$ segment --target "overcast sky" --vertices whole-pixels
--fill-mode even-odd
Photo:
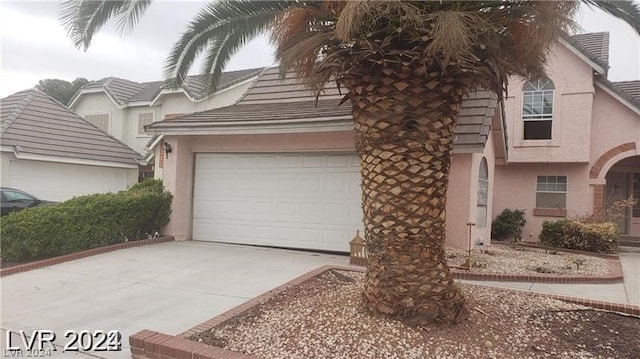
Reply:
[[[79,76],[92,80],[113,76],[140,82],[161,80],[163,64],[173,44],[179,37],[188,22],[203,6],[203,1],[155,1],[137,26],[129,36],[119,37],[112,26],[105,27],[94,39],[87,53],[76,49],[66,35],[58,20],[58,3],[54,1],[24,1],[0,0],[0,98],[18,91],[32,87],[41,79],[56,78],[71,81]],[[609,78],[613,81],[640,80],[640,39],[626,24],[598,11],[585,10],[581,12],[578,21],[585,32],[610,31],[610,68]],[[255,40],[236,54],[225,70],[233,70],[274,65],[273,53],[266,36]]]

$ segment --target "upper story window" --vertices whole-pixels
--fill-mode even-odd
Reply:
[[[488,206],[488,196],[489,182],[487,161],[484,157],[480,163],[478,184],[477,201],[477,215],[476,224],[478,228],[482,228],[486,227],[487,222]]]
[[[144,128],[144,126],[151,124],[153,121],[153,115],[152,111],[147,113],[140,113],[138,116],[138,133],[139,135],[143,135],[147,134]]]
[[[85,116],[85,120],[97,127],[104,132],[108,133],[109,131],[109,114],[94,114],[92,115],[87,115]]]
[[[536,199],[536,208],[566,208],[567,184],[567,176],[537,176]]]
[[[554,89],[553,82],[547,78],[542,78],[536,80],[528,81],[523,88],[523,108],[522,113],[524,132],[524,140],[548,140],[552,138],[552,128]]]

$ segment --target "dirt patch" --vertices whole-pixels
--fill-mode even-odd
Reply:
[[[358,272],[330,270],[282,293],[211,330],[194,335],[190,339],[265,358],[568,358],[631,358],[637,355],[640,318],[593,310],[538,295],[481,286],[460,284],[468,299],[471,316],[469,320],[449,328],[433,327],[421,328],[409,327],[400,322],[370,316],[360,307],[363,273]]]

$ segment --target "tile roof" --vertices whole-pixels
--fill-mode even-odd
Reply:
[[[230,106],[181,116],[173,119],[153,123],[147,129],[161,131],[168,130],[212,129],[237,125],[254,126],[271,124],[275,122],[294,124],[342,121],[352,122],[350,102],[338,106],[342,96],[337,87],[328,85],[320,95],[316,104],[315,95],[302,87],[298,77],[291,72],[281,81],[277,68],[269,68],[262,73],[240,101]],[[487,91],[476,91],[466,96],[462,104],[454,137],[454,145],[459,146],[478,146],[486,143],[495,111],[498,104],[497,95]]]
[[[631,103],[639,109],[640,109],[640,81],[636,80],[636,81],[613,82],[607,81],[605,83],[607,86],[617,93],[622,97]]]
[[[3,146],[14,146],[17,153],[74,159],[79,159],[99,161],[130,165],[137,165],[142,156],[121,142],[105,133],[42,92],[35,89],[30,89],[13,94],[0,100],[0,134]]]
[[[590,33],[574,35],[565,39],[593,61],[607,69],[609,66],[609,32],[600,32],[596,33]]]
[[[75,97],[79,96],[80,91],[85,90],[89,90],[102,89],[110,95],[118,105],[135,102],[148,102],[153,100],[160,92],[163,88],[164,82],[160,81],[148,82],[140,83],[124,79],[113,77],[108,77],[103,79],[91,82],[81,88]],[[255,68],[222,73],[217,89],[218,91],[248,79],[257,75],[263,68]],[[192,99],[199,100],[208,97],[206,77],[201,75],[187,77],[182,87]]]

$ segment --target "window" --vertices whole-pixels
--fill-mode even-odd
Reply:
[[[138,134],[141,135],[145,135],[147,134],[144,128],[144,126],[151,124],[153,121],[153,113],[149,112],[150,113],[140,113],[138,116]]]
[[[20,192],[8,190],[3,190],[2,192],[7,202],[24,202],[29,203],[35,201],[35,198],[31,197],[26,194]]]
[[[93,115],[89,115],[85,116],[85,120],[97,127],[104,132],[108,133],[109,131],[109,115],[107,114],[97,114]]]
[[[523,109],[522,111],[524,140],[547,140],[552,138],[552,125],[553,109],[554,87],[553,83],[547,78],[544,78],[533,81],[527,82],[523,89]]]
[[[634,199],[638,200],[637,201],[634,205],[632,209],[632,216],[635,218],[640,218],[640,173],[634,173],[633,176],[633,189],[632,187],[633,192],[632,194]]]
[[[536,201],[536,208],[566,208],[567,178],[566,176],[537,176]]]
[[[487,162],[485,158],[483,158],[480,164],[479,173],[478,185],[477,200],[477,215],[476,224],[478,228],[482,228],[486,227],[487,221],[488,195],[489,184],[488,175],[488,171]]]

